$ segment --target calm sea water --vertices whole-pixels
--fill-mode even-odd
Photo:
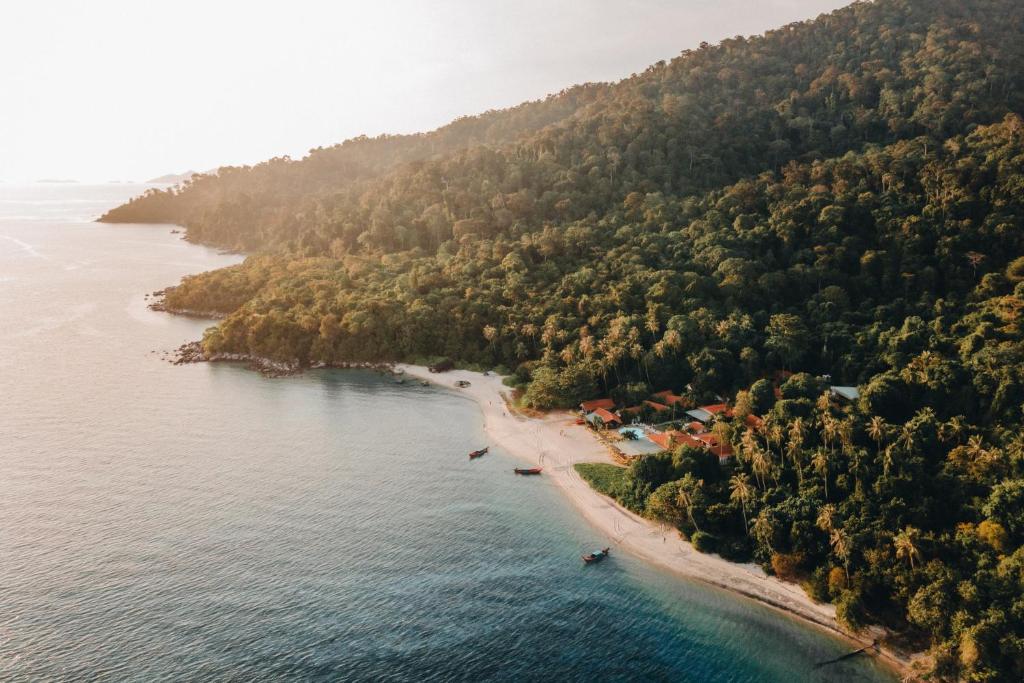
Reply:
[[[485,443],[477,407],[445,390],[398,385],[369,373],[324,371],[276,381],[227,365],[170,366],[158,353],[198,337],[207,323],[147,311],[144,294],[177,281],[182,275],[229,264],[237,258],[184,243],[165,226],[106,226],[87,221],[142,188],[135,186],[0,186],[0,679],[7,681],[316,680],[434,681],[447,680],[881,681],[893,679],[867,658],[815,671],[813,664],[849,650],[849,646],[741,598],[668,575],[621,554],[598,566],[583,568],[578,554],[606,543],[543,478],[515,478],[510,469],[517,463],[499,451],[471,464],[464,453]]]

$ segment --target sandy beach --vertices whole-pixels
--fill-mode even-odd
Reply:
[[[606,447],[583,426],[575,425],[575,415],[565,411],[552,412],[541,418],[529,418],[515,413],[506,402],[511,390],[502,383],[501,377],[463,370],[455,370],[440,374],[430,373],[426,367],[403,364],[397,366],[411,376],[457,390],[477,402],[484,416],[485,430],[495,444],[516,457],[543,467],[543,474],[555,482],[599,533],[605,536],[613,554],[624,551],[683,576],[737,593],[833,632],[861,645],[869,645],[881,632],[848,633],[836,623],[834,606],[814,602],[801,587],[767,575],[758,565],[733,563],[719,557],[698,552],[675,531],[632,513],[590,487],[575,470],[574,464],[584,462],[614,462]],[[884,649],[880,656],[903,675],[909,672],[910,660]],[[454,389],[454,383],[460,380],[471,382],[468,388]],[[605,544],[595,537],[595,546]]]

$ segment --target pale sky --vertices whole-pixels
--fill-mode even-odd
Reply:
[[[46,178],[69,178],[83,181],[142,180],[166,173],[256,162],[278,155],[302,156],[312,147],[329,145],[360,134],[401,133],[433,129],[461,115],[514,105],[581,82],[617,80],[705,41],[756,33],[846,5],[848,0],[379,0],[371,1],[235,0],[0,0],[0,181],[20,182]]]

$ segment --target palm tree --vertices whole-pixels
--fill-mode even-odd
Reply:
[[[744,529],[747,529],[748,525],[746,513],[746,507],[748,502],[754,492],[746,475],[735,474],[730,478],[730,499],[731,501],[740,503],[744,522]]]
[[[908,453],[912,454],[917,443],[917,436],[913,428],[910,423],[905,423],[900,430],[899,441]]]
[[[700,531],[699,527],[696,522],[693,513],[693,498],[689,491],[680,487],[677,496],[677,503],[685,509],[689,520],[696,530]]]
[[[894,452],[895,454],[895,446],[891,444],[885,448],[883,452],[883,472],[884,476],[888,476],[891,468],[895,462]]]
[[[869,423],[868,430],[868,435],[876,442],[876,446],[879,451],[881,448],[881,442],[885,435],[886,429],[886,425],[884,419],[879,416],[873,416]]]
[[[822,421],[823,435],[823,440],[826,446],[831,448],[834,453],[834,442],[838,435],[838,422],[830,416],[825,416]]]
[[[836,513],[835,505],[829,504],[825,504],[819,511],[816,521],[817,526],[822,530],[830,533],[834,528]]]
[[[752,453],[757,446],[752,429],[747,429],[742,435],[740,439],[740,448],[738,449],[739,461],[744,463],[749,459]]]
[[[757,541],[771,550],[772,548],[771,540],[774,533],[774,527],[772,519],[769,517],[767,509],[763,509],[755,519],[751,529]]]
[[[819,448],[816,452],[812,463],[814,470],[823,478],[826,500],[829,496],[828,491],[828,482],[830,455],[827,449]]]
[[[894,536],[893,541],[896,551],[897,558],[907,558],[913,571],[915,559],[920,559],[920,555],[917,545],[920,533],[919,530],[911,526],[906,526],[904,530]]]
[[[849,562],[852,549],[852,543],[848,535],[842,528],[832,530],[830,537],[830,542],[834,554],[843,562],[846,575],[847,583],[849,583]]]
[[[762,488],[766,488],[766,478],[771,468],[771,462],[766,456],[765,451],[756,445],[751,454],[751,468],[759,482]]]
[[[954,416],[947,421],[941,424],[939,428],[939,436],[944,442],[959,441],[966,430],[966,426],[960,416]]]
[[[839,426],[839,436],[842,451],[845,455],[849,455],[853,449],[853,445],[854,427],[852,419],[849,419],[840,421]]]
[[[799,460],[804,438],[805,428],[802,418],[797,417],[790,425],[789,436],[788,451],[792,460],[798,476],[799,483],[802,484],[802,468]]]
[[[967,453],[973,460],[977,461],[983,459],[987,454],[984,444],[980,436],[974,435],[968,438],[966,446]]]

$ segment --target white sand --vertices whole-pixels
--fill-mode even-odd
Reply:
[[[608,538],[606,543],[595,537],[593,547],[611,546],[613,558],[616,551],[626,551],[678,574],[738,593],[839,634],[857,643],[866,644],[879,635],[877,631],[859,636],[848,633],[837,624],[833,605],[815,603],[801,587],[767,575],[758,565],[733,563],[719,557],[698,552],[675,531],[634,514],[591,488],[574,469],[573,464],[583,462],[614,462],[606,447],[584,427],[575,424],[575,415],[564,411],[548,413],[544,418],[528,418],[511,411],[505,400],[511,392],[499,376],[459,370],[438,374],[430,373],[426,367],[402,364],[398,366],[411,376],[451,388],[475,400],[483,412],[486,433],[503,449],[516,457],[543,467],[543,475],[555,482],[599,533]],[[905,675],[910,661],[895,653],[883,651],[883,658]],[[460,380],[470,381],[471,386],[456,390],[453,385]]]

